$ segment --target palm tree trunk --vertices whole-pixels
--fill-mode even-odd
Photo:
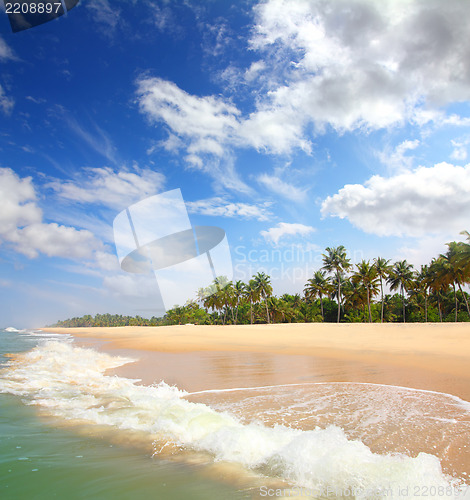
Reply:
[[[337,319],[337,323],[341,322],[340,321],[340,316],[341,298],[341,287],[340,278],[338,275],[338,306]]]
[[[253,315],[252,304],[252,300],[250,297],[250,324],[253,324]]]
[[[458,302],[456,293],[455,282],[453,282],[454,299],[455,301],[455,322],[459,321],[458,320]]]
[[[368,305],[369,319],[369,323],[373,322],[372,321],[371,311],[370,298],[370,291],[368,287],[367,290],[367,299]]]
[[[405,303],[404,292],[404,288],[402,285],[402,296],[403,312],[403,320],[404,324],[406,322],[405,313],[406,312],[405,309]]]
[[[265,297],[266,309],[267,317],[267,321],[268,325],[270,323],[269,316],[268,304],[267,297]]]
[[[440,322],[444,321],[443,320],[442,315],[441,304],[440,300],[439,291],[437,296],[438,298],[438,309],[440,318]]]
[[[427,316],[428,312],[427,305],[427,293],[425,290],[425,322],[427,322]]]
[[[321,310],[322,320],[324,323],[324,315],[323,304],[322,299],[322,295],[320,292],[320,296]]]
[[[470,310],[468,302],[465,294],[462,289],[459,281],[457,281],[458,286],[461,293],[464,298],[466,305],[467,311],[470,318]]]
[[[381,323],[383,323],[384,309],[384,305],[383,288],[383,280],[381,276],[380,280],[381,286]]]

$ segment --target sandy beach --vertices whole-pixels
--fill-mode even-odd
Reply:
[[[142,379],[145,384],[163,379],[190,391],[212,388],[251,387],[265,385],[313,382],[363,382],[402,386],[453,394],[470,401],[470,323],[386,324],[298,324],[207,326],[186,325],[162,327],[68,328],[42,328],[49,332],[71,334],[84,345],[94,345],[105,351],[129,355],[140,361],[118,369],[119,374]]]
[[[35,349],[11,357],[14,363],[6,368],[5,388],[11,393],[30,397],[44,415],[85,426],[90,435],[101,435],[107,428],[117,443],[140,443],[139,451],[205,467],[211,479],[220,479],[220,470],[211,470],[214,463],[235,464],[238,472],[222,473],[227,485],[252,491],[257,499],[267,476],[276,481],[280,478],[288,484],[345,484],[392,485],[398,492],[405,484],[445,486],[468,483],[470,464],[468,437],[470,430],[470,324],[317,324],[243,325],[239,326],[194,326],[49,329]],[[59,342],[56,334],[72,334],[75,342]]]

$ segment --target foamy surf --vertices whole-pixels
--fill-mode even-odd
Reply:
[[[374,453],[362,441],[349,439],[343,430],[336,426],[303,430],[280,425],[268,426],[256,421],[246,423],[228,411],[217,411],[205,404],[188,401],[184,397],[186,393],[163,383],[156,386],[137,385],[136,381],[121,377],[104,375],[106,371],[133,361],[129,358],[112,356],[89,349],[75,347],[67,342],[47,341],[27,353],[15,356],[1,372],[0,391],[20,396],[30,404],[37,405],[52,415],[69,420],[79,420],[123,430],[139,431],[158,443],[157,449],[167,440],[184,449],[209,453],[214,460],[237,463],[268,476],[283,479],[291,484],[317,491],[319,496],[346,495],[361,498],[397,496],[403,496],[453,497],[468,497],[465,486],[443,474],[439,459],[431,454],[421,453],[415,457]]]

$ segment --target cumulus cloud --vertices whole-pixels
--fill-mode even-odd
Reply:
[[[0,214],[0,242],[9,244],[17,251],[31,258],[35,258],[41,253],[50,256],[73,258],[91,258],[94,250],[102,249],[102,243],[98,241],[90,231],[84,230],[78,230],[72,227],[42,222],[43,214],[36,202],[36,195],[31,177],[21,178],[9,168],[0,168],[0,197],[3,205]]]
[[[251,41],[252,48],[265,54],[272,63],[278,65],[279,83],[259,101],[259,112],[276,114],[286,110],[299,123],[313,122],[319,131],[327,124],[339,131],[352,130],[359,128],[378,129],[413,119],[417,109],[436,108],[451,102],[465,100],[470,97],[470,50],[467,43],[470,33],[470,26],[464,21],[470,14],[470,3],[451,0],[445,6],[438,0],[375,3],[368,0],[340,0],[331,3],[320,1],[267,0],[255,7],[256,23]],[[292,62],[288,67],[276,63],[286,58]],[[256,112],[250,119],[257,120]]]
[[[122,168],[117,172],[109,167],[95,168],[86,168],[72,181],[56,180],[48,185],[62,198],[76,202],[98,204],[120,210],[137,201],[160,192],[165,182],[164,174],[148,169],[141,168],[136,165],[132,169]]]
[[[185,159],[188,165],[209,174],[221,186],[242,192],[249,192],[250,188],[240,180],[233,166],[233,160],[231,154],[231,146],[239,142],[238,131],[240,124],[238,119],[240,112],[235,105],[217,96],[205,96],[201,97],[189,94],[173,83],[159,78],[141,78],[137,83],[137,99],[141,112],[145,114],[151,122],[165,124],[170,130],[169,139],[161,144],[165,149],[175,151],[184,147],[186,151]]]
[[[2,201],[2,210],[0,210],[0,234],[5,235],[12,232],[17,228],[42,221],[42,213],[40,209],[36,204],[36,196],[31,177],[20,179],[11,169],[5,168],[0,168],[0,198]]]
[[[174,83],[157,78],[142,78],[137,83],[137,92],[140,109],[153,121],[162,122],[169,126],[178,136],[186,138],[189,142],[188,151],[193,154],[202,153],[208,153],[220,156],[224,155],[223,144],[228,141],[238,127],[238,122],[237,118],[240,113],[235,106],[218,97],[212,96],[200,97],[188,94]]]
[[[322,204],[321,211],[324,216],[329,215],[347,219],[355,226],[367,232],[382,236],[391,235],[403,235],[418,236],[435,233],[457,233],[468,228],[470,217],[470,164],[463,167],[441,162],[433,167],[422,167],[390,177],[374,176],[363,184],[345,185],[337,194],[327,197]]]
[[[216,197],[208,199],[185,203],[190,213],[213,216],[218,216],[234,218],[251,219],[255,219],[259,221],[264,221],[269,220],[272,214],[268,209],[272,203],[268,202],[261,204],[251,204],[239,202],[229,202],[219,197]]]
[[[93,250],[101,247],[101,243],[97,241],[92,233],[87,230],[78,230],[72,227],[68,226],[59,225],[55,223],[36,223],[18,229],[9,235],[9,240],[13,243],[17,251],[31,258],[35,258],[41,253],[51,257],[63,257],[75,259],[87,259],[92,258]]]
[[[470,99],[470,25],[470,2],[450,0],[445,5],[439,0],[406,0],[379,3],[368,0],[338,0],[334,2],[319,0],[265,0],[253,7],[253,25],[247,44],[255,59],[245,68],[229,67],[218,73],[237,80],[238,84],[224,87],[225,95],[196,96],[161,78],[142,77],[137,82],[137,101],[141,111],[153,122],[162,124],[168,129],[169,139],[163,146],[179,154],[184,148],[186,164],[210,174],[223,187],[247,191],[247,187],[233,170],[224,172],[223,164],[236,148],[252,148],[265,154],[289,155],[298,150],[311,154],[313,149],[312,132],[319,134],[332,130],[341,133],[358,130],[369,131],[395,126],[436,124],[468,125],[469,117],[447,114],[443,108],[449,104]],[[417,146],[416,141],[406,141],[394,151],[385,151],[390,157],[387,164],[394,168],[411,167],[410,150]],[[266,177],[260,179],[268,187],[277,187]],[[285,192],[295,198],[299,192],[289,188]],[[243,91],[243,108],[235,102]],[[250,95],[254,97],[250,110],[246,97]]]
[[[276,226],[260,232],[261,236],[268,242],[277,245],[280,239],[289,236],[297,236],[295,235],[305,236],[315,231],[314,227],[305,225],[298,223],[291,223],[279,222]]]

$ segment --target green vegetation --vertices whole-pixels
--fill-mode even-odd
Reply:
[[[447,244],[448,251],[417,270],[405,260],[394,263],[379,257],[372,262],[363,260],[353,267],[346,255],[346,249],[342,246],[327,248],[323,258],[323,267],[306,283],[303,296],[286,294],[279,297],[274,296],[269,275],[258,272],[247,284],[240,281],[233,283],[222,277],[217,278],[210,287],[198,291],[196,300],[170,310],[161,318],[146,318],[104,314],[93,317],[89,315],[57,322],[54,326],[61,327],[117,326],[155,326],[191,323],[196,324],[243,324],[266,323],[319,322],[429,322],[470,321],[469,295],[461,287],[470,282],[470,234],[466,231],[467,242],[452,242]],[[383,294],[387,285],[391,292],[399,292],[394,294]]]

